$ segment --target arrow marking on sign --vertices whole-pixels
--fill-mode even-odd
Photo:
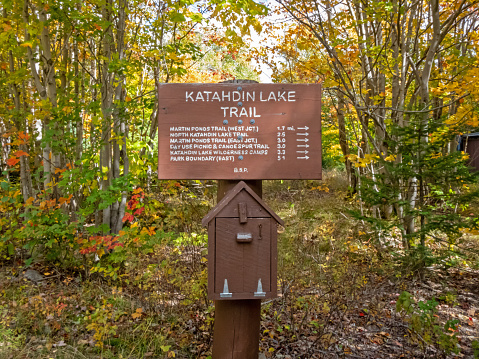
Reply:
[[[302,135],[307,136],[310,134],[306,132],[307,133],[297,133],[297,135]]]
[[[303,138],[305,139],[295,139],[298,141],[307,142],[310,140],[307,138]]]
[[[310,146],[307,144],[297,144],[297,147],[303,147],[307,148]]]
[[[310,128],[307,126],[303,127],[299,127],[296,129],[301,130],[306,130],[306,131]]]
[[[309,151],[308,150],[305,150],[301,151],[295,151],[298,153],[304,153],[305,155],[309,153]]]
[[[303,156],[305,157],[297,157],[297,159],[306,159],[306,160],[310,158],[307,156]]]

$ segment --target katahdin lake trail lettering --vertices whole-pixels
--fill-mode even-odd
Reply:
[[[220,102],[243,101],[247,102],[252,101],[268,102],[272,101],[279,102],[283,101],[286,102],[295,102],[296,91],[290,90],[285,91],[273,91],[267,92],[259,91],[258,97],[256,91],[189,91],[185,91],[185,96],[186,102],[191,101],[203,101],[210,102],[216,101]]]

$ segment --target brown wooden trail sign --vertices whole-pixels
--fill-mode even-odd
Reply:
[[[256,359],[258,354],[261,302],[261,298],[274,298],[277,293],[276,283],[277,249],[276,224],[283,224],[282,220],[261,200],[262,179],[321,179],[321,84],[259,84],[235,80],[231,83],[215,84],[160,84],[158,96],[159,106],[158,116],[159,150],[158,179],[218,179],[218,204],[204,219],[203,224],[208,226],[209,235],[208,296],[215,301],[215,315],[213,359]]]
[[[158,134],[159,146],[158,179],[204,179],[237,180],[266,179],[321,179],[321,84],[275,84],[229,83],[227,84],[162,84],[159,88]]]

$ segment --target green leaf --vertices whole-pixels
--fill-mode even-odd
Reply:
[[[12,243],[9,243],[7,247],[8,253],[10,256],[14,255],[14,247]]]
[[[199,22],[198,23],[202,21],[203,19],[203,17],[201,13],[193,13],[189,15],[190,19],[195,22]]]
[[[31,265],[34,259],[35,258],[30,258],[25,261],[25,266],[28,267]]]
[[[173,13],[170,18],[171,21],[174,22],[178,23],[179,22],[185,22],[186,20],[185,16],[181,13]]]
[[[160,346],[161,350],[164,352],[170,351],[169,350],[171,347],[171,345],[166,345],[164,346]]]

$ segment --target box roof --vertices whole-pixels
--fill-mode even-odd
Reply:
[[[230,190],[216,206],[203,218],[202,223],[203,226],[207,226],[209,222],[215,218],[241,191],[246,191],[253,199],[257,201],[259,205],[265,209],[280,225],[284,225],[284,221],[271,209],[266,204],[244,181],[240,181],[234,188]]]

